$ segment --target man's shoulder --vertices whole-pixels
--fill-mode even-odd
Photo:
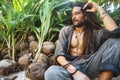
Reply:
[[[65,26],[60,30],[65,31],[69,31],[73,30],[74,27],[72,26]]]
[[[100,28],[102,29],[94,29],[94,33],[99,33],[104,32],[105,28]]]

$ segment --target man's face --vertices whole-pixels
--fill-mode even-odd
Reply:
[[[81,8],[76,6],[76,8],[75,6],[72,10],[72,20],[73,24],[75,27],[79,27],[83,26],[85,21],[85,17],[81,10]]]

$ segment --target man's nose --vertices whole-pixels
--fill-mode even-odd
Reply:
[[[76,16],[74,14],[72,17],[72,20],[75,20],[76,18]]]

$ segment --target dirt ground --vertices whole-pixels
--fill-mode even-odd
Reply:
[[[20,71],[22,72],[15,73],[8,76],[3,76],[5,77],[1,76],[0,75],[0,80],[29,80],[31,80],[25,77],[25,72],[24,71]],[[120,80],[120,74],[118,77],[111,79],[114,80]],[[99,79],[95,79],[93,80],[97,80]],[[16,79],[14,79],[14,78],[15,78]]]

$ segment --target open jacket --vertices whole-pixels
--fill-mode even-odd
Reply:
[[[70,45],[72,36],[73,35],[74,27],[75,26],[66,26],[68,27],[63,27],[60,32],[59,35],[58,41],[56,46],[55,55],[55,59],[59,56],[61,55],[66,57],[67,60],[71,61],[75,59],[75,57],[71,56],[69,52]],[[120,37],[120,28],[118,28],[112,31],[109,31],[104,28],[102,28],[98,30],[94,30],[93,33],[93,37],[90,43],[90,51],[89,49],[90,53],[88,54],[95,53],[97,50],[102,44],[104,42],[109,38],[116,38]]]

